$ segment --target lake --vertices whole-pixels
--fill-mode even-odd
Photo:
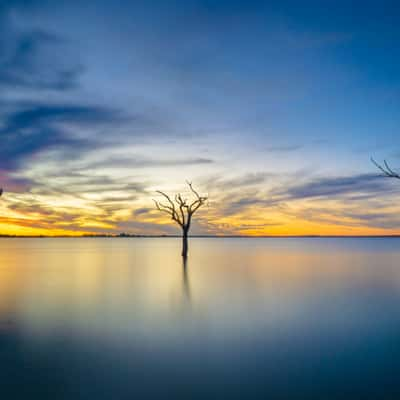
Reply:
[[[190,240],[189,258],[185,269],[180,256],[180,240],[172,238],[85,238],[41,239],[0,239],[0,370],[2,399],[179,399],[292,399],[357,399],[400,398],[400,238],[194,238]]]

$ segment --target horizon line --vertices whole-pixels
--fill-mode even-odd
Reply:
[[[400,238],[400,234],[376,235],[329,235],[312,234],[308,235],[191,235],[190,238],[266,238]],[[164,235],[166,234],[158,235],[132,234],[93,234],[71,235],[16,235],[0,234],[0,238],[54,238],[106,238],[182,238],[182,235]]]

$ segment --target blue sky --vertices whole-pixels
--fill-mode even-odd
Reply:
[[[400,222],[396,208],[400,185],[381,178],[369,159],[371,155],[380,160],[386,157],[395,168],[399,163],[400,40],[399,11],[394,1],[166,1],[89,1],[85,2],[3,1],[0,6],[0,132],[3,142],[0,151],[0,173],[7,193],[2,202],[4,232],[34,233],[58,230],[72,232],[116,232],[173,233],[175,229],[152,209],[151,199],[157,187],[167,191],[186,190],[182,184],[189,179],[211,198],[209,207],[200,214],[195,230],[199,233],[287,234],[324,233],[346,234],[399,233]]]

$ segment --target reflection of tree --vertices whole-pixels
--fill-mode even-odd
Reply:
[[[183,300],[188,304],[190,304],[191,299],[190,286],[189,275],[188,271],[187,258],[183,258],[182,273],[182,288]]]
[[[191,191],[195,198],[190,204],[187,199],[183,199],[180,193],[176,194],[173,201],[168,195],[161,191],[156,192],[160,194],[168,201],[168,204],[164,204],[158,201],[154,200],[157,209],[166,213],[181,227],[182,231],[183,246],[182,247],[182,256],[186,259],[188,251],[188,235],[190,228],[193,214],[207,201],[208,197],[204,196],[200,196],[198,192],[193,188],[191,183],[187,182]]]

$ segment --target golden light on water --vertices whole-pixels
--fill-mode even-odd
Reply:
[[[61,324],[63,320],[76,325],[75,329],[83,329],[85,317],[91,329],[107,329],[107,322],[126,327],[126,322],[132,315],[159,324],[159,329],[167,329],[161,324],[168,324],[168,320],[187,307],[199,317],[204,313],[226,320],[230,316],[224,315],[225,302],[229,302],[229,312],[235,311],[236,324],[246,317],[247,308],[257,309],[262,306],[264,311],[280,317],[297,312],[296,299],[306,299],[308,293],[333,286],[347,288],[379,281],[383,285],[397,285],[400,281],[395,258],[389,251],[385,257],[385,270],[374,269],[375,262],[382,262],[381,253],[371,254],[354,250],[337,253],[335,244],[311,242],[287,242],[277,239],[248,239],[242,242],[237,239],[192,239],[191,256],[185,271],[179,255],[180,239],[29,239],[4,239],[0,245],[0,321],[16,325],[34,324],[33,329],[49,329],[49,324]]]

